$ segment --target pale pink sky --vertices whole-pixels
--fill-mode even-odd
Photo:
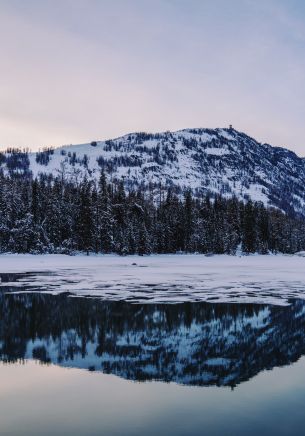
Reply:
[[[305,3],[300,0],[164,0],[0,0],[0,149],[10,146],[28,146],[34,149],[43,146],[85,142],[114,137],[133,131],[154,131],[175,130],[188,127],[222,127],[230,124],[263,142],[287,147],[305,157],[304,125],[305,107]]]

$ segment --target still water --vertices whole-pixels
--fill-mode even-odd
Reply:
[[[63,294],[56,296],[43,293],[5,293],[4,287],[0,300],[0,435],[7,435],[246,435],[280,435],[305,434],[305,349],[305,302],[293,299],[290,306],[282,307],[260,305],[189,303],[172,305],[148,304],[144,305],[119,302],[108,302],[87,298],[78,298]]]

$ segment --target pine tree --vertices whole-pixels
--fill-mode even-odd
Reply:
[[[90,183],[86,179],[81,187],[79,202],[80,200],[79,208],[78,229],[79,245],[79,249],[86,251],[87,255],[89,255],[89,251],[93,249],[93,227],[92,210],[91,187]]]
[[[245,206],[244,210],[243,223],[243,231],[242,248],[245,253],[254,253],[256,249],[256,236],[255,229],[256,225],[253,205],[251,200]]]

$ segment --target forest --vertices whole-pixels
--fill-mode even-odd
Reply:
[[[160,194],[141,189],[126,191],[123,181],[109,182],[103,170],[98,181],[67,179],[61,175],[56,176],[43,174],[36,178],[28,175],[17,175],[0,173],[0,252],[31,253],[59,253],[72,254],[77,252],[94,253],[116,253],[122,255],[133,254],[170,253],[183,252],[187,253],[226,254],[233,254],[237,252],[266,254],[272,252],[293,253],[305,249],[305,219],[283,213],[277,209],[264,207],[262,203],[250,201],[240,201],[233,197],[228,199],[218,195],[206,194],[201,198],[193,197],[190,189],[178,196],[170,189],[160,189]]]

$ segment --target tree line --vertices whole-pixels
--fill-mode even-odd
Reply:
[[[305,220],[287,215],[276,209],[266,208],[262,203],[250,201],[242,202],[235,197],[228,199],[218,196],[205,195],[201,198],[193,197],[190,190],[185,191],[183,196],[178,196],[170,189],[165,190],[160,189],[160,195],[139,189],[126,192],[123,181],[108,182],[105,174],[102,172],[98,181],[84,179],[80,181],[67,179],[61,175],[41,175],[37,178],[22,176],[0,174],[0,252],[35,253],[64,253],[71,254],[76,251],[102,253],[137,254],[189,252],[228,254],[234,254],[238,251],[249,253],[263,253],[274,252],[293,253],[305,249]]]

